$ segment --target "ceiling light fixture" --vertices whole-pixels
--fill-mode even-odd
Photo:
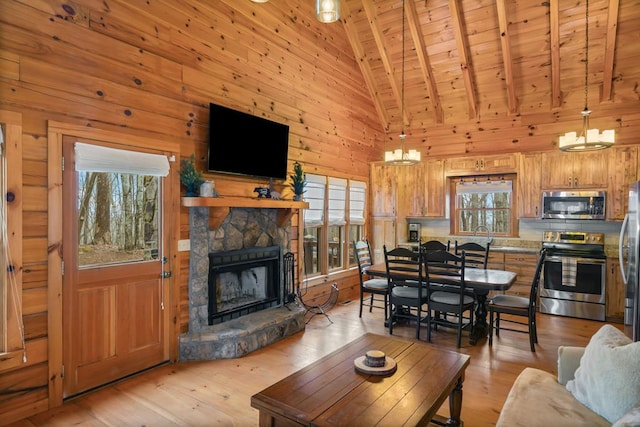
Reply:
[[[406,136],[404,128],[405,90],[405,17],[404,0],[403,0],[402,5],[402,59],[401,78],[402,82],[401,95],[401,114],[400,119],[402,123],[402,130],[399,136],[400,142],[400,148],[392,151],[385,151],[385,162],[390,164],[399,165],[411,165],[420,162],[421,158],[421,153],[417,150],[413,149],[405,152],[405,144]]]
[[[317,20],[323,23],[329,23],[336,22],[340,17],[340,0],[316,0],[316,14]]]
[[[583,118],[582,128],[579,135],[575,132],[568,132],[559,137],[559,148],[563,151],[590,151],[604,149],[612,146],[615,141],[615,134],[614,130],[604,130],[601,134],[599,129],[589,129],[589,117],[591,112],[588,107],[588,55],[589,33],[588,16],[589,0],[586,0],[585,7],[585,24],[586,28],[585,33],[585,88],[584,92],[585,96],[585,105],[584,109],[581,113]]]
[[[257,3],[265,3],[269,1],[270,0],[251,0],[252,2]]]

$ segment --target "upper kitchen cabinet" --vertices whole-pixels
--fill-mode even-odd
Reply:
[[[371,205],[371,215],[375,217],[391,217],[396,215],[397,191],[398,187],[396,173],[397,166],[391,166],[381,163],[373,163],[371,166],[370,185]]]
[[[542,153],[542,190],[568,189],[578,189],[607,188],[608,176],[607,178],[608,153],[606,149],[601,151],[581,152],[573,152],[551,151]]]
[[[398,217],[420,217],[425,216],[427,210],[425,202],[425,179],[426,166],[424,161],[415,165],[391,167],[396,171],[398,194]]]
[[[440,159],[426,161],[426,193],[425,197],[426,203],[426,211],[425,216],[430,217],[445,217],[446,209],[445,210],[446,189],[447,189],[444,171],[445,167],[445,161]]]
[[[638,176],[637,147],[633,146],[624,146],[611,149],[609,156],[609,174],[606,211],[607,219],[612,220],[622,220],[627,211],[628,199],[629,185],[636,181]]]
[[[511,154],[480,156],[456,158],[447,159],[446,163],[445,172],[445,176],[462,176],[482,174],[490,174],[511,173],[516,172],[518,165],[518,154]]]
[[[520,218],[541,218],[541,204],[542,200],[541,193],[542,157],[540,153],[523,153],[520,157],[520,165],[517,177],[518,187],[518,209]]]

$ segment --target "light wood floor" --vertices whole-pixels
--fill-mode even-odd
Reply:
[[[313,317],[303,332],[239,359],[180,363],[163,366],[68,401],[61,407],[16,423],[13,427],[24,426],[254,426],[258,424],[258,412],[250,406],[250,397],[255,393],[323,356],[366,332],[386,334],[381,310],[363,314],[363,319],[358,319],[358,303],[354,301],[336,306],[329,312],[333,324],[321,315]],[[527,335],[504,331],[490,349],[485,339],[472,347],[465,338],[460,352],[471,355],[471,361],[465,377],[462,418],[466,427],[494,425],[513,381],[524,367],[533,366],[555,373],[557,349],[559,345],[586,345],[591,335],[601,327],[603,323],[540,314],[539,319],[539,343],[536,353],[530,353]],[[440,329],[432,334],[432,345],[456,351],[454,331]],[[415,325],[394,326],[394,335],[413,339],[415,332]],[[448,407],[445,403],[438,414],[448,416]]]

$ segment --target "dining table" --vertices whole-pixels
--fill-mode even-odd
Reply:
[[[514,284],[518,275],[514,272],[496,269],[469,268],[465,268],[464,275],[465,286],[473,290],[477,303],[475,309],[475,321],[470,336],[469,341],[471,345],[475,345],[479,339],[488,336],[489,326],[487,322],[487,297],[490,291],[506,291]],[[379,263],[371,266],[366,270],[366,274],[370,276],[381,277],[388,277],[385,263]],[[437,278],[430,275],[430,279],[437,282]],[[450,277],[446,278],[450,281]]]

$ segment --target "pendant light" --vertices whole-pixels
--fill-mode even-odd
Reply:
[[[584,92],[585,96],[585,105],[584,109],[581,113],[583,118],[582,128],[579,135],[575,132],[568,132],[559,137],[559,148],[563,151],[590,151],[604,149],[612,146],[615,141],[615,134],[614,130],[604,130],[601,134],[599,129],[589,129],[589,117],[591,112],[587,106],[588,100],[588,55],[589,33],[588,16],[589,4],[589,0],[586,0],[585,7],[585,24],[586,28],[585,33],[585,88]]]
[[[421,153],[417,150],[413,150],[405,151],[405,144],[406,136],[404,128],[405,90],[405,17],[404,0],[403,0],[402,5],[402,51],[401,80],[402,84],[401,91],[401,114],[400,119],[402,123],[402,130],[399,136],[400,142],[400,148],[392,151],[385,151],[385,162],[389,164],[398,165],[411,165],[420,162],[421,158]]]
[[[316,16],[318,21],[324,23],[329,23],[336,22],[340,17],[340,0],[316,0]]]

